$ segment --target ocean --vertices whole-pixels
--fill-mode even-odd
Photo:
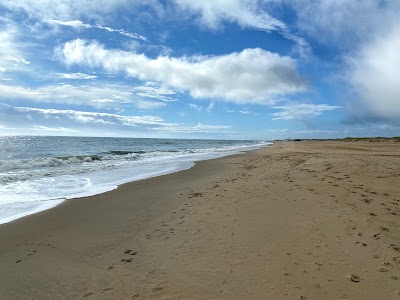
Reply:
[[[191,168],[196,161],[216,158],[262,147],[271,143],[260,141],[206,140],[162,139],[83,137],[10,136],[9,136],[0,137],[0,224],[6,223],[24,216],[51,208],[68,199],[94,195],[115,189],[118,185],[129,182],[175,172]]]

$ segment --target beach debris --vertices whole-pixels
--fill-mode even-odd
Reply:
[[[127,250],[123,253],[128,254],[130,253],[134,250],[129,249]]]
[[[397,280],[399,278],[396,276],[392,275],[390,278],[394,280]]]
[[[22,261],[22,259],[19,259],[15,262],[18,263]]]

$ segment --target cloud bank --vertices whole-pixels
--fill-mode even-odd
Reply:
[[[277,2],[284,3],[296,11],[298,28],[304,32],[316,38],[319,42],[326,43],[335,47],[350,47],[354,48],[355,44],[364,41],[370,37],[378,35],[387,29],[393,27],[398,18],[400,9],[400,2],[396,0],[386,0],[382,1],[372,0],[354,0],[350,1],[344,0],[321,0],[317,1],[301,0],[277,0]]]
[[[297,72],[295,60],[289,57],[269,52],[258,48],[254,49],[246,49],[240,52],[217,56],[204,56],[182,57],[177,58],[166,56],[160,56],[154,59],[149,58],[143,54],[138,54],[120,50],[110,50],[95,41],[90,42],[78,39],[66,43],[58,51],[59,58],[67,65],[76,65],[93,68],[100,68],[112,73],[124,73],[144,81],[157,81],[168,87],[182,91],[188,91],[193,98],[206,98],[219,99],[239,103],[249,103],[266,104],[271,103],[271,98],[306,91],[305,83]]]
[[[128,116],[117,114],[98,112],[92,112],[73,110],[43,109],[27,107],[14,107],[0,103],[0,118],[2,121],[0,128],[8,128],[13,127],[13,129],[33,128],[44,131],[51,132],[56,132],[60,131],[68,133],[78,133],[87,129],[112,131],[115,130],[122,130],[133,133],[142,132],[148,132],[152,134],[173,134],[182,133],[186,134],[195,133],[212,133],[221,134],[221,132],[230,132],[231,126],[219,125],[208,125],[200,123],[196,125],[191,126],[175,123],[167,122],[161,117],[148,115],[144,116]]]
[[[0,17],[0,40],[1,44],[0,49],[0,73],[5,73],[7,74],[15,72],[24,71],[28,70],[27,66],[30,65],[30,61],[26,57],[24,49],[24,45],[18,41],[18,29],[14,26],[10,24],[6,24],[2,26]]]
[[[22,86],[12,85],[4,85],[0,84],[0,91],[3,101],[7,100],[10,101],[22,99],[38,102],[49,103],[84,105],[106,109],[120,110],[128,106],[134,106],[140,109],[154,109],[166,106],[164,102],[145,100],[138,96],[134,88],[121,85],[104,84],[92,85],[74,85],[64,84],[43,86],[35,88],[30,88]],[[71,78],[70,76],[64,77],[68,79],[81,79],[82,75],[80,72],[77,76],[74,72]]]
[[[336,106],[324,104],[289,104],[291,105],[279,106],[272,107],[275,109],[281,110],[280,112],[272,113],[271,116],[273,116],[273,120],[304,120],[317,117],[326,111],[331,111],[342,108],[341,106]]]
[[[351,58],[347,75],[352,86],[360,97],[361,105],[354,109],[356,114],[363,113],[372,118],[391,120],[400,123],[400,22],[399,25],[361,48],[360,52]]]

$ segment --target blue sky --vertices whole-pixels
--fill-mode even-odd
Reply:
[[[387,136],[400,135],[400,1],[370,0],[258,0],[206,0],[202,1],[176,0],[167,1],[109,0],[92,1],[88,0],[2,0],[0,6],[0,135],[18,134],[188,138],[260,139],[301,138],[328,138],[352,136]]]

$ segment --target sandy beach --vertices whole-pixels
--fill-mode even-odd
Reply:
[[[272,146],[247,153],[197,163],[189,170],[123,185],[113,191],[92,197],[70,200],[55,208],[0,226],[0,299],[400,299],[400,144],[390,140],[376,141],[344,141],[318,141],[278,142]]]

